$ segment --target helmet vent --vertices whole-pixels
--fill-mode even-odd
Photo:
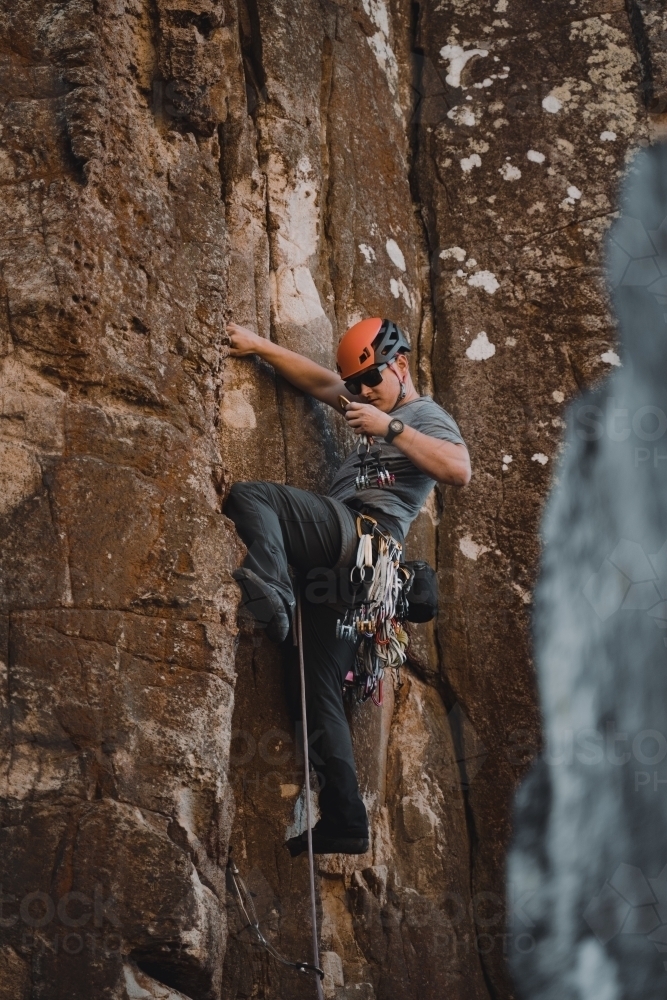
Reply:
[[[368,347],[367,346],[359,357],[359,363],[362,364],[366,359],[370,357],[370,351]]]

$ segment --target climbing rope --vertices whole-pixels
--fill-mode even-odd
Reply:
[[[305,786],[308,852],[313,956],[313,964],[289,960],[275,948],[262,932],[252,898],[239,873],[230,853],[227,866],[227,887],[235,899],[244,924],[243,928],[251,931],[256,943],[282,964],[303,973],[311,973],[315,975],[318,1000],[324,1000],[322,985],[325,973],[319,966],[319,951],[315,886],[314,859],[312,841],[312,807],[311,802],[305,686],[305,673],[303,649],[301,595],[297,587],[297,598],[295,643],[298,647],[301,688],[301,700],[303,735],[303,750],[305,765]]]
[[[302,628],[302,612],[300,588],[297,587],[297,640],[299,656],[303,742],[306,806],[308,855],[310,888],[311,920],[313,955],[313,966],[319,969],[319,953],[315,885],[314,862],[312,839],[312,811],[310,787],[309,754],[307,726],[305,675]],[[316,979],[316,985],[318,1000],[324,1000],[322,985],[323,976]]]

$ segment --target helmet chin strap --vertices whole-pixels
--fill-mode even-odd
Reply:
[[[405,380],[400,378],[401,377],[397,369],[393,363],[388,366],[395,375],[399,381],[400,389],[394,408],[403,401],[406,395],[406,391]]]

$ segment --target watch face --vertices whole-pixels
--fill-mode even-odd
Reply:
[[[389,425],[391,432],[395,434],[399,432],[403,429],[402,421],[393,418]]]

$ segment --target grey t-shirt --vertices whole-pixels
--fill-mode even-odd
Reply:
[[[395,475],[395,483],[388,487],[356,490],[355,485],[359,459],[356,448],[344,461],[334,479],[328,495],[341,502],[353,499],[357,502],[376,509],[396,519],[405,535],[435,485],[435,480],[420,470],[393,444],[386,443],[383,438],[375,438],[375,444],[380,446],[379,462]],[[401,420],[405,425],[434,438],[457,444],[464,444],[459,428],[453,418],[429,396],[423,396],[390,412]]]

